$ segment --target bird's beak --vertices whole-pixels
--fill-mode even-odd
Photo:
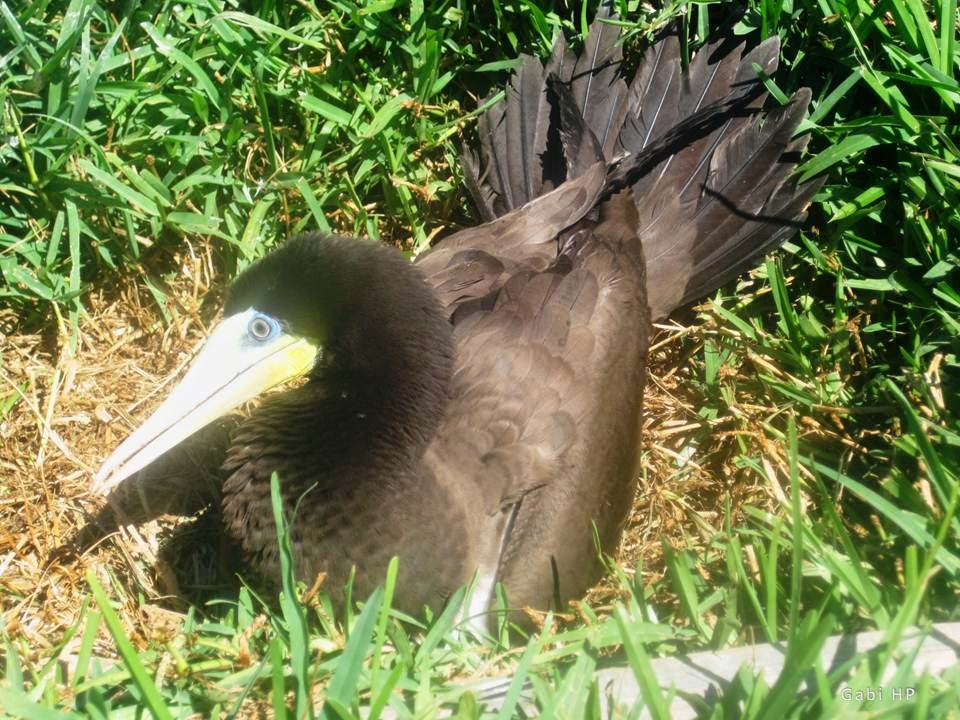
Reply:
[[[123,442],[104,463],[95,477],[91,490],[105,495],[126,478],[217,418],[274,386],[304,374],[312,368],[318,353],[318,346],[305,339],[280,332],[275,337],[263,342],[256,342],[246,330],[254,312],[249,310],[224,319],[213,331],[182,380],[148,420]]]

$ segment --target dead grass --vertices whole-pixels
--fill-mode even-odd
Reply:
[[[63,324],[53,336],[17,334],[2,338],[3,365],[0,369],[0,395],[20,392],[23,396],[0,426],[3,499],[0,503],[0,606],[6,631],[14,636],[24,634],[38,649],[57,640],[76,620],[87,590],[83,575],[88,567],[129,598],[159,599],[170,594],[169,573],[159,558],[163,535],[176,520],[164,513],[142,525],[107,524],[102,533],[95,525],[108,517],[103,500],[87,494],[90,478],[102,459],[159,401],[207,330],[199,300],[210,286],[212,262],[208,253],[182,257],[181,271],[174,286],[175,298],[167,307],[174,321],[165,328],[155,303],[132,282],[112,293],[97,292],[85,299],[90,315],[81,321],[74,352]],[[146,617],[135,602],[124,606],[126,624],[135,638],[151,637],[157,629],[156,617]]]
[[[0,426],[0,609],[7,634],[26,637],[39,658],[75,624],[88,593],[84,576],[88,568],[123,601],[119,610],[129,636],[139,643],[175,634],[186,601],[197,601],[224,577],[217,558],[218,536],[216,511],[198,517],[226,445],[231,423],[220,425],[153,466],[151,475],[163,475],[165,491],[156,497],[141,489],[141,515],[131,514],[129,502],[116,505],[118,512],[87,492],[93,472],[118,443],[158,404],[202,340],[218,309],[202,305],[202,297],[218,283],[209,249],[184,252],[166,305],[173,321],[165,326],[154,300],[132,280],[111,294],[97,292],[85,300],[90,315],[81,320],[76,351],[72,352],[64,325],[54,336],[19,334],[1,337],[0,399],[19,389],[23,396]],[[645,583],[664,575],[661,540],[686,547],[702,547],[723,525],[723,499],[730,496],[735,510],[745,503],[773,509],[778,501],[767,487],[732,464],[740,450],[728,416],[712,422],[716,429],[696,448],[689,442],[706,421],[697,414],[697,398],[690,386],[691,359],[708,327],[664,325],[654,338],[643,428],[645,448],[640,486],[619,558],[628,571],[642,566]],[[749,442],[760,443],[772,466],[785,470],[787,462],[778,448],[766,442],[758,424],[772,409],[746,405],[740,408],[735,427],[744,428],[755,422],[758,429]],[[618,597],[614,582],[604,581],[588,595],[590,603],[602,612]],[[171,479],[179,490],[169,491]]]

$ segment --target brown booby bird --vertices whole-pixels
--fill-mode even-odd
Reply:
[[[478,578],[470,609],[478,613],[490,606],[496,583],[502,583],[512,607],[544,608],[583,594],[600,576],[593,527],[605,552],[614,552],[634,497],[647,346],[651,322],[710,292],[747,269],[794,231],[818,184],[798,185],[790,173],[807,140],[793,137],[809,103],[810,91],[801,89],[787,104],[762,114],[766,94],[760,74],[774,74],[780,45],[775,37],[746,52],[726,41],[705,45],[681,71],[679,41],[669,34],[648,48],[630,84],[622,78],[619,31],[602,9],[578,56],[560,38],[546,63],[523,56],[502,101],[480,117],[480,155],[464,154],[465,180],[484,223],[445,238],[411,264],[396,250],[358,239],[312,234],[297,236],[242,272],[230,289],[221,321],[172,395],[104,462],[94,486],[104,493],[207,423],[275,385],[305,374],[308,382],[266,397],[237,431],[225,462],[222,505],[226,529],[252,569],[268,580],[279,575],[278,553],[269,487],[275,471],[291,522],[296,569],[307,581],[326,571],[330,587],[340,587],[355,567],[355,593],[366,593],[382,581],[391,556],[401,558],[396,605],[411,612],[439,604],[456,588]]]

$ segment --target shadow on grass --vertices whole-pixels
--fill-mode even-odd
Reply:
[[[63,562],[78,558],[126,527],[138,528],[157,519],[169,525],[159,532],[156,556],[157,585],[167,596],[161,602],[179,610],[191,605],[201,607],[209,600],[235,594],[240,585],[237,574],[241,569],[239,552],[229,541],[223,531],[221,512],[221,465],[240,417],[233,416],[219,419],[170,450],[145,468],[122,482],[95,514],[52,554],[51,559]]]

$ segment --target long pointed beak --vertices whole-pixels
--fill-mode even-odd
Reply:
[[[248,310],[225,319],[214,330],[181,381],[144,424],[125,440],[103,464],[94,479],[91,491],[105,495],[126,478],[141,469],[186,438],[219,417],[274,386],[304,374],[314,365],[319,348],[305,339],[281,333],[265,342],[258,342],[249,335],[247,328],[255,311]]]

